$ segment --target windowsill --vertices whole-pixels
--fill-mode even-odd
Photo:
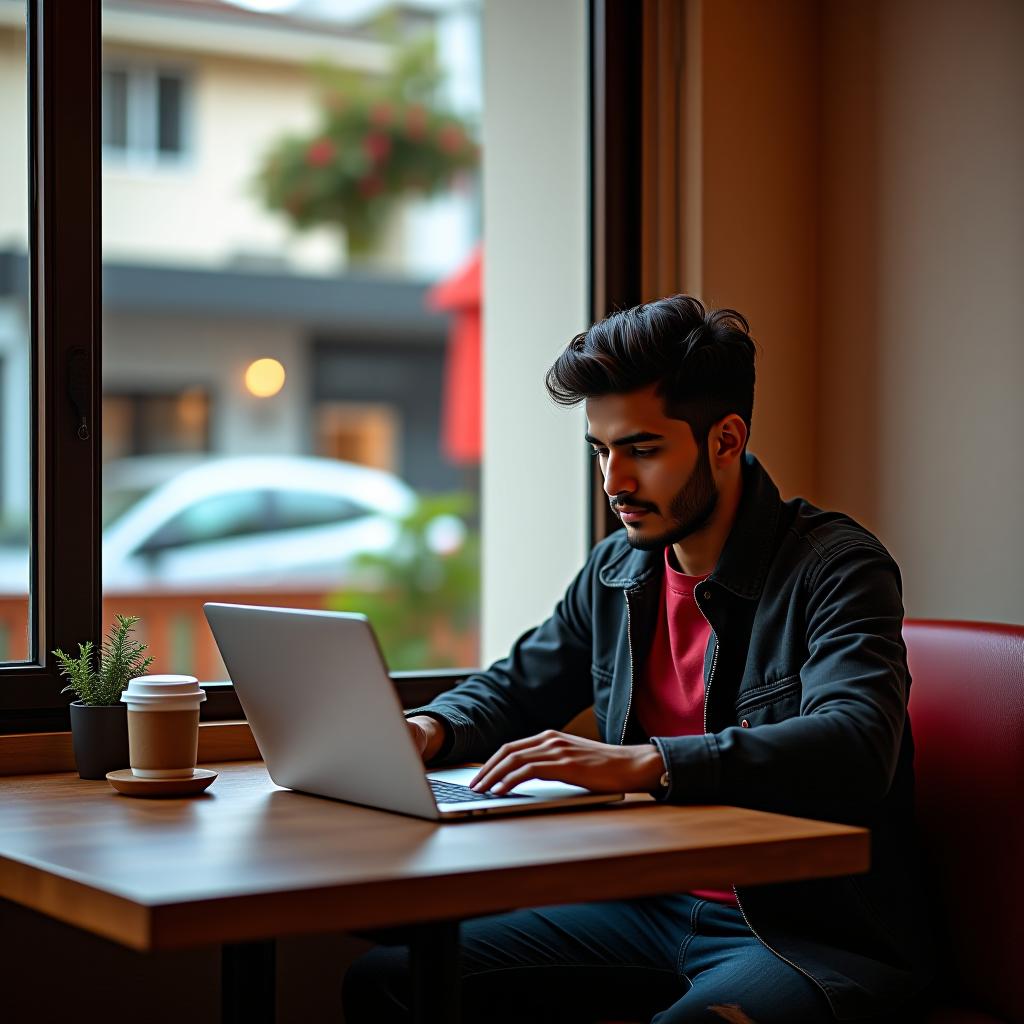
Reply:
[[[0,777],[69,772],[76,770],[70,731],[56,732],[0,735]],[[243,720],[200,722],[198,757],[199,763],[250,760],[261,760],[260,755],[247,722]]]
[[[0,734],[0,777],[76,771],[70,731]],[[247,760],[260,760],[260,755],[247,722],[243,718],[225,718],[221,720],[200,722],[198,761],[203,762]],[[470,669],[390,673],[403,708],[417,707],[425,704],[476,670]],[[231,714],[230,701],[237,705],[230,682],[203,683],[211,702],[225,705],[220,714]]]

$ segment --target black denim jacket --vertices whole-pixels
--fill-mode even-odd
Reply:
[[[653,737],[669,768],[668,803],[721,803],[866,826],[872,830],[872,866],[867,875],[739,888],[741,911],[759,940],[818,984],[839,1020],[872,1016],[914,997],[930,978],[932,957],[913,827],[913,744],[907,706],[910,683],[902,634],[903,610],[899,569],[879,540],[847,516],[821,510],[801,499],[782,502],[777,488],[755,457],[745,456],[743,494],[733,529],[714,571],[694,596],[713,630],[705,658],[705,735]],[[519,638],[509,656],[409,715],[428,711],[445,723],[446,741],[437,762],[484,760],[502,743],[564,724],[592,703],[605,742],[634,743],[647,740],[631,713],[634,687],[655,631],[664,553],[630,549],[621,530],[597,545],[547,622]]]

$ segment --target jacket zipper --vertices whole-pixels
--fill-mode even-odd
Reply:
[[[834,1010],[831,998],[822,984],[809,973],[791,960],[784,956],[768,943],[764,939],[752,926],[739,899],[735,884],[732,889],[738,908],[745,923],[756,939],[777,957],[810,980],[823,994],[830,1007]]]
[[[707,682],[705,688],[705,692],[703,714],[703,723],[705,734],[708,732],[708,724],[707,720],[708,710],[708,699],[710,690],[710,686],[713,679],[719,651],[719,641],[713,627],[711,627],[715,640],[715,645],[713,653],[712,662]]]
[[[627,642],[630,666],[629,689],[626,710],[621,733],[619,746],[624,744],[631,708],[634,686],[634,663],[632,643],[632,635],[630,595],[631,591],[624,589],[627,617]]]
[[[700,604],[696,599],[695,593],[695,603],[711,630],[715,645],[714,647],[711,666],[705,688],[705,693],[703,711],[703,724],[705,735],[708,731],[708,701],[711,683],[714,677],[715,670],[719,651],[719,642],[717,633]]]
[[[831,1007],[832,1002],[824,988],[813,976],[777,951],[753,928],[739,899],[737,888],[734,884],[731,887],[737,906],[746,925],[757,940],[774,955],[806,977],[820,989]],[[711,628],[715,641],[711,667],[705,689],[703,721],[705,734],[709,731],[707,718],[710,687],[713,679],[719,651],[719,641],[716,632],[697,601],[695,602]]]

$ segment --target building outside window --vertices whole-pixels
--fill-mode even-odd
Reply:
[[[423,3],[379,28],[391,4],[293,4],[284,16],[240,4],[107,0],[103,6],[103,366],[104,620],[117,612],[141,615],[140,631],[164,671],[193,673],[206,680],[227,678],[201,611],[209,598],[359,611],[371,616],[391,669],[451,668],[475,664],[479,657],[479,357],[475,380],[455,372],[457,330],[467,312],[443,304],[445,284],[470,268],[477,326],[470,342],[479,353],[479,181],[477,152],[482,114],[478,4]],[[455,405],[469,407],[476,424],[450,430]],[[431,161],[446,161],[452,172],[431,178]]]

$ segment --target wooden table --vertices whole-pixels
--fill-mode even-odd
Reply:
[[[189,799],[141,800],[116,795],[105,781],[89,782],[68,774],[0,778],[0,896],[142,952],[222,944],[224,1020],[272,1020],[275,937],[410,925],[418,1020],[456,1020],[458,920],[521,907],[855,873],[869,867],[869,833],[862,829],[721,806],[669,807],[641,796],[601,809],[439,824],[293,793],[273,786],[261,761],[209,765],[222,773],[206,795]]]

